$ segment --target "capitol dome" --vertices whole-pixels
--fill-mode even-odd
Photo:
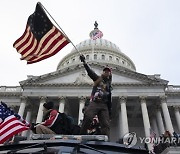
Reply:
[[[104,66],[110,66],[119,67],[119,66],[130,70],[132,71],[136,71],[136,68],[133,62],[128,56],[121,52],[121,51],[118,46],[111,42],[105,39],[101,39],[103,34],[102,33],[95,25],[95,27],[93,31],[91,31],[90,36],[92,38],[83,41],[76,45],[76,48],[73,48],[72,51],[61,60],[58,65],[57,70],[63,69],[72,66],[82,64],[79,58],[80,53],[84,55],[86,58],[86,60],[89,64],[94,63],[98,63],[103,65]],[[101,33],[102,35],[101,36],[97,38],[93,39],[91,35],[95,32],[101,32]]]

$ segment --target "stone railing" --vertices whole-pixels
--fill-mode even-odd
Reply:
[[[22,92],[22,88],[19,86],[0,86],[0,92]]]
[[[167,92],[180,92],[180,86],[169,85],[165,90]]]

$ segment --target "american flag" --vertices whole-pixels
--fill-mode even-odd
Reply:
[[[99,38],[102,38],[103,34],[100,30],[97,30],[93,32],[91,36],[91,39],[95,40]]]
[[[1,102],[0,109],[0,144],[2,144],[9,139],[15,135],[25,130],[28,130],[29,128],[29,124],[24,120],[22,120],[21,116],[15,113],[12,109],[8,107],[5,103]]]
[[[26,60],[28,64],[30,64],[35,63],[50,57],[54,55],[58,52],[69,43],[69,40],[65,37],[61,31],[54,26],[46,14],[40,3],[38,2],[36,6],[35,12],[31,15],[29,16],[26,27],[25,31],[21,37],[14,42],[13,47],[16,48],[17,52],[21,54],[22,55],[21,60]]]
[[[14,111],[10,108],[3,102],[1,100],[0,111],[0,125],[8,116],[13,115],[14,115]]]

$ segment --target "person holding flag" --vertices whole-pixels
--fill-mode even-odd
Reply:
[[[3,102],[1,102],[0,107],[0,144],[4,144],[6,141],[10,139],[15,135],[22,132],[23,131],[28,130],[30,128],[30,124],[26,121],[19,115],[16,113],[9,107]]]
[[[110,120],[112,103],[111,100],[111,94],[112,86],[111,88],[112,76],[111,70],[108,66],[103,69],[103,73],[101,75],[97,75],[90,67],[86,62],[85,59],[84,55],[80,55],[80,59],[84,66],[89,76],[94,82],[94,85],[91,94],[90,102],[86,109],[84,111],[84,117],[81,128],[80,134],[83,134],[81,135],[87,134],[87,129],[91,127],[90,126],[95,115],[98,117],[101,129],[101,134],[104,135],[110,136]]]

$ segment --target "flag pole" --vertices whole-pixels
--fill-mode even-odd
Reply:
[[[61,31],[70,42],[78,53],[81,55],[82,55],[79,50],[78,50],[74,44],[69,38],[63,30],[55,20],[47,10],[40,2],[38,2],[42,7],[48,14],[52,19]]]

